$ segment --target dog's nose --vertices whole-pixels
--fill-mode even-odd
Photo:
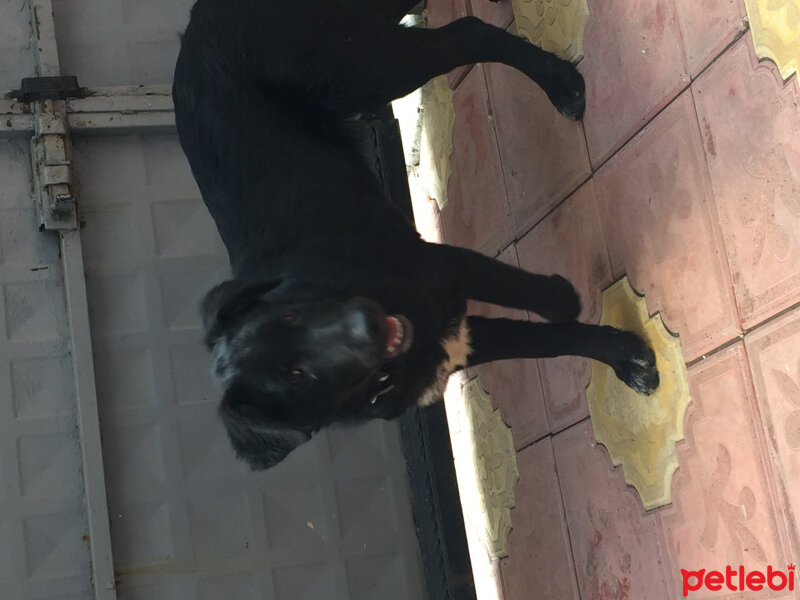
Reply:
[[[372,302],[368,300],[359,298],[355,298],[347,302],[346,326],[349,335],[354,342],[367,344],[381,339],[386,336],[383,331],[380,318],[382,311]]]

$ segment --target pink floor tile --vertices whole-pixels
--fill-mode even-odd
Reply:
[[[518,71],[501,64],[488,64],[484,66],[488,85],[493,117],[515,230],[518,237],[526,232],[551,209],[573,191],[592,174],[581,124],[567,119],[558,113],[542,90]]]
[[[694,0],[675,0],[686,56],[690,76],[696,76],[700,70],[709,64],[745,27],[746,10],[742,0],[705,0],[701,2]]]
[[[564,600],[579,598],[564,511],[558,484],[551,440],[546,438],[517,454],[517,463],[520,477],[515,490],[516,507],[511,511],[512,528],[508,540],[509,557],[500,561],[504,592],[504,600],[529,600],[534,597]]]
[[[483,387],[491,396],[493,405],[499,410],[505,422],[512,430],[515,447],[521,449],[549,432],[538,365],[536,361],[528,359],[500,361],[482,365],[473,369],[479,376]],[[469,313],[494,318],[528,319],[525,311],[480,303],[470,303]],[[497,259],[515,266],[519,266],[515,247],[511,245]]]
[[[494,257],[513,240],[513,228],[503,180],[496,140],[488,112],[488,96],[482,69],[474,68],[454,93],[455,122],[453,129],[453,145],[455,149],[451,157],[451,172],[448,184],[448,201],[441,213],[444,240],[448,243],[472,248]]]
[[[624,482],[621,468],[614,469],[604,446],[595,443],[590,421],[586,420],[554,437],[554,451],[581,596],[585,600],[626,599],[667,599],[666,551],[658,513],[646,513],[635,490]]]
[[[767,61],[758,63],[754,57],[751,38],[748,34],[707,70],[693,85],[713,187],[743,326],[749,328],[773,314],[800,301],[800,111],[798,107],[800,100],[796,77],[783,86],[774,65]]]
[[[586,25],[584,39],[584,58],[580,65],[587,82],[587,107],[584,123],[592,164],[597,167],[638,130],[687,85],[686,68],[680,30],[672,0],[630,0],[623,2],[610,2],[603,0],[589,0],[590,15]]]
[[[597,173],[594,179],[600,204],[600,213],[609,250],[614,277],[628,274],[635,289],[645,295],[650,312],[660,310],[666,326],[672,331],[680,334],[684,358],[689,361],[735,337],[739,332],[732,287],[711,196],[708,175],[691,95],[686,91]]]
[[[591,323],[599,323],[601,310],[601,291],[613,282],[607,252],[598,219],[593,183],[589,181],[546,218],[518,243],[517,248],[521,267],[529,271],[545,274],[559,273],[573,283],[581,298],[583,306],[580,320]],[[557,431],[588,416],[588,408],[585,392],[591,378],[591,361],[573,356],[539,360],[539,367],[551,431]]]
[[[510,25],[514,18],[511,2],[510,0],[499,0],[495,2],[488,0],[465,0],[467,5],[467,9],[471,15],[475,16],[488,23],[502,28],[506,28]]]
[[[427,15],[427,26],[432,29],[441,27],[456,19],[467,15],[466,4],[467,0],[428,0],[426,9]]]
[[[787,514],[786,524],[789,528],[794,551],[794,561],[800,556],[800,537],[796,515],[800,515],[800,310],[795,310],[783,317],[756,330],[746,337],[746,345],[751,364],[758,403],[770,445],[770,451],[778,485],[779,496]]]
[[[785,553],[773,500],[772,483],[744,346],[741,342],[688,369],[692,399],[686,418],[686,439],[678,444],[679,467],[672,484],[673,505],[663,509],[661,516],[670,554],[670,579],[675,597],[681,595],[682,581],[680,569],[695,571],[701,569],[725,571],[727,567],[765,570],[767,564],[783,569],[792,557]],[[694,592],[691,597],[703,598],[720,596],[707,590]],[[775,597],[753,593],[746,598]]]

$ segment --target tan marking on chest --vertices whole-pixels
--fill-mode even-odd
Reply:
[[[465,316],[460,322],[458,332],[453,336],[443,339],[441,344],[447,355],[445,359],[438,365],[435,380],[418,398],[418,406],[426,406],[436,402],[442,398],[449,376],[454,372],[466,366],[467,358],[471,351],[469,330]]]

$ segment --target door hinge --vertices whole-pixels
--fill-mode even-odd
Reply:
[[[35,101],[34,135],[31,140],[31,157],[35,200],[37,208],[40,230],[69,230],[77,228],[76,210],[71,160],[71,144],[67,125],[66,108],[63,100],[47,100]]]

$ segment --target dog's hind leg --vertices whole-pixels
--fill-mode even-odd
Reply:
[[[393,98],[412,91],[434,76],[446,73],[459,66],[481,62],[499,62],[517,69],[526,75],[544,90],[555,107],[568,118],[577,119],[582,117],[585,106],[585,85],[582,77],[572,64],[502,29],[485,23],[474,17],[464,17],[438,29],[430,30],[412,28],[399,32],[394,57],[403,61],[390,71],[400,88],[399,92],[392,92]]]
[[[457,278],[458,286],[467,297],[479,301],[532,311],[550,321],[560,323],[577,319],[581,307],[579,297],[571,283],[559,275],[549,276],[531,273],[467,249],[443,244],[432,244],[428,247],[438,255],[441,268],[445,269]]]
[[[464,17],[438,29],[409,28],[382,24],[364,14],[356,15],[349,23],[340,15],[331,15],[323,11],[313,18],[323,23],[304,42],[300,72],[305,78],[300,79],[284,70],[279,73],[284,82],[306,101],[312,101],[341,114],[353,114],[377,108],[418,88],[435,76],[444,74],[459,66],[480,62],[500,62],[520,70],[542,88],[559,111],[573,120],[580,118],[584,110],[584,80],[573,65],[497,27],[489,25],[474,17]],[[297,63],[299,57],[293,56],[292,61]],[[271,52],[284,52],[283,48]]]
[[[468,357],[468,366],[499,360],[519,358],[544,358],[568,355],[582,356],[600,361],[610,366],[622,381],[640,394],[650,394],[658,387],[659,379],[653,351],[635,334],[606,326],[589,325],[575,322],[562,324],[536,323],[509,319],[494,319],[472,316],[468,320],[472,350]]]

